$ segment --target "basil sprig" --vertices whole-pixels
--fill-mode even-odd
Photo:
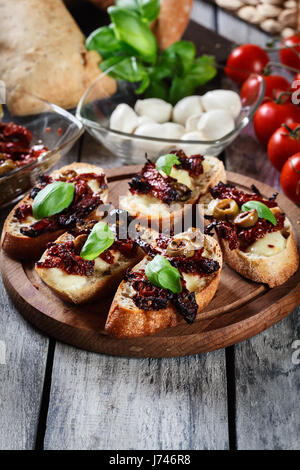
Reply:
[[[75,188],[74,184],[65,182],[58,181],[49,184],[39,191],[36,196],[33,203],[33,215],[37,220],[47,217],[49,217],[58,213],[69,207],[72,202],[74,198]]]
[[[168,154],[160,157],[158,159],[156,163],[156,168],[159,172],[163,171],[165,174],[170,175],[171,172],[174,165],[179,165],[180,163],[179,159],[178,158],[175,154]]]
[[[174,294],[182,292],[182,287],[181,283],[180,274],[178,270],[172,266],[170,262],[164,257],[160,255],[156,255],[153,260],[148,263],[145,270],[145,273],[149,281],[156,286],[161,288],[170,290]]]
[[[259,201],[247,201],[249,202],[243,204],[241,208],[242,211],[247,211],[255,209],[258,213],[258,217],[261,218],[265,219],[269,221],[275,226],[277,225],[277,220],[273,213],[272,212],[266,205]]]
[[[213,78],[217,73],[214,56],[203,55],[197,58],[195,45],[189,41],[182,40],[173,44],[162,52],[159,52],[156,39],[149,25],[158,17],[160,9],[160,0],[116,0],[115,5],[107,9],[111,20],[111,24],[97,29],[87,38],[86,44],[87,50],[96,50],[104,59],[100,64],[100,69],[115,79],[139,84],[135,91],[137,95],[144,93],[146,97],[156,97],[168,101],[174,105],[181,99],[194,93],[197,87],[201,86]]]
[[[98,222],[93,228],[81,250],[80,255],[83,259],[88,260],[92,260],[96,259],[99,255],[112,246],[115,240],[115,235],[109,227],[107,223],[102,222]]]

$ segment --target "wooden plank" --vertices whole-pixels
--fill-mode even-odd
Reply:
[[[191,14],[191,19],[197,23],[202,25],[213,30],[215,29],[215,15],[216,7],[213,5],[201,0],[194,0],[193,8]]]
[[[15,449],[20,450],[33,449],[35,445],[43,387],[48,347],[48,339],[30,326],[18,313],[9,299],[1,282],[0,289],[0,302],[1,306],[0,327],[1,354],[0,367],[0,412],[1,416],[0,437],[0,449]],[[2,353],[5,347],[5,357]]]
[[[300,430],[299,400],[300,384],[299,364],[293,364],[293,356],[296,352],[295,347],[299,350],[300,330],[300,307],[292,315],[263,333],[235,347],[236,402],[236,417],[237,445],[238,449],[261,450],[265,449],[300,450],[299,438]]]
[[[0,406],[1,421],[0,432],[0,449],[34,449],[37,438],[37,429],[40,424],[39,417],[42,404],[42,399],[49,342],[48,338],[32,327],[17,311],[8,297],[2,281],[0,287],[0,303],[1,307],[0,326]],[[57,166],[70,163],[77,159],[78,149],[77,143],[64,158],[59,162]],[[6,216],[11,208],[0,211],[1,229]]]
[[[45,439],[45,449],[144,449],[228,449],[225,366],[224,352],[220,351],[200,356],[161,360],[149,359],[128,359],[97,355],[81,351],[58,343],[54,362],[50,402]]]
[[[217,10],[217,29],[218,33],[234,42],[238,44],[249,43],[253,43],[257,44],[261,46],[265,46],[267,41],[270,40],[270,36],[257,28],[250,25],[234,16],[219,8]]]

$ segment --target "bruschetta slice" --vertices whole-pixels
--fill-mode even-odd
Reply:
[[[252,186],[253,193],[246,193],[229,184],[224,184],[220,182],[217,186],[211,189],[212,200],[209,205],[206,217],[210,222],[206,229],[207,234],[215,227],[224,257],[224,261],[233,269],[248,279],[266,284],[272,288],[283,284],[297,271],[299,263],[299,257],[294,234],[290,221],[278,206],[276,200],[276,193],[269,199],[264,198],[256,187]]]
[[[93,260],[84,259],[81,255],[81,251],[88,237],[97,221],[89,221],[85,226],[82,232],[75,235],[68,233],[63,234],[54,243],[49,243],[48,248],[37,263],[35,269],[40,278],[62,299],[77,304],[90,302],[103,297],[112,296],[126,271],[138,263],[144,256],[143,252],[133,240],[121,234],[118,228],[120,211],[113,211],[117,217],[116,223],[110,223],[109,227],[114,232],[114,243]]]
[[[83,224],[85,220],[94,219],[98,219],[102,214],[99,207],[107,202],[108,194],[108,189],[106,177],[103,170],[97,166],[84,163],[73,163],[55,171],[50,175],[45,175],[41,178],[39,183],[31,190],[30,194],[26,196],[15,206],[6,219],[3,230],[1,242],[3,250],[12,257],[19,259],[38,259],[46,248],[47,243],[55,240],[65,232]],[[52,216],[36,220],[33,215],[33,202],[38,193],[49,184],[56,181],[60,181],[74,183],[75,189],[74,198],[70,206],[61,212]]]
[[[149,243],[144,239],[142,245],[147,255],[142,261],[126,274],[125,279],[121,282],[111,306],[105,328],[106,333],[111,336],[121,338],[138,337],[155,334],[164,328],[177,325],[184,319],[190,324],[194,321],[198,313],[204,309],[214,296],[218,286],[222,265],[222,253],[217,241],[210,237],[204,235],[198,230],[190,229],[186,232],[172,237],[161,234],[156,239],[154,244],[152,239]],[[167,288],[163,288],[156,285],[147,277],[147,267],[157,256],[161,257],[179,272],[179,281],[181,285],[181,292],[175,293]]]
[[[174,164],[169,175],[165,174],[157,169],[157,164],[147,160],[147,162],[139,173],[133,177],[129,184],[130,189],[127,195],[120,198],[120,207],[129,212],[131,216],[138,218],[140,223],[146,225],[161,229],[169,225],[173,227],[176,222],[180,222],[183,216],[185,208],[196,203],[200,197],[208,193],[209,188],[215,186],[218,181],[226,182],[226,174],[223,163],[218,158],[207,156],[195,155],[188,158],[182,150],[176,150],[168,154],[177,156],[179,164]]]

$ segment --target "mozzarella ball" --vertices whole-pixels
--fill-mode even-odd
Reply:
[[[198,127],[198,123],[203,113],[199,113],[189,117],[186,122],[185,128],[186,132],[190,132],[197,131]]]
[[[205,140],[215,140],[219,139],[223,137],[230,132],[235,128],[235,124],[233,119],[231,115],[226,111],[221,109],[209,111],[202,116],[199,121],[198,125],[198,129],[201,133]]]
[[[214,90],[208,92],[202,96],[202,103],[205,110],[208,111],[218,109],[223,109],[227,111],[235,120],[240,113],[241,109],[241,101],[239,95],[235,92],[231,90],[225,90],[219,89],[221,90]]]
[[[165,143],[148,140],[140,140],[135,143],[136,150],[139,150],[140,154],[144,154],[147,153],[150,158],[158,156],[159,154],[163,154],[166,147]],[[153,123],[147,123],[138,127],[135,131],[135,135],[143,137],[147,137],[162,138],[163,132],[163,124]]]
[[[143,124],[140,126],[138,126],[134,133],[137,135],[151,137],[159,138],[163,138],[163,129],[162,124],[161,124],[154,122],[150,122],[152,123],[147,123]]]
[[[173,121],[182,125],[185,126],[186,122],[189,117],[202,112],[203,108],[201,101],[201,97],[196,95],[194,96],[189,96],[184,98],[178,102],[174,108],[173,113]]]
[[[155,98],[148,98],[150,99],[137,100],[134,110],[140,116],[146,116],[150,118],[154,121],[158,123],[162,123],[167,122],[171,119],[172,109],[172,105],[161,99]]]
[[[185,128],[181,125],[176,123],[169,122],[161,125],[162,129],[162,138],[169,139],[180,139],[185,132]]]
[[[118,105],[111,115],[110,120],[110,129],[115,130],[126,133],[132,133],[138,124],[138,118],[136,114],[131,107],[124,103]]]
[[[187,156],[190,156],[200,154],[205,154],[206,150],[207,150],[208,146],[201,144],[185,144],[184,141],[198,141],[196,140],[202,141],[207,139],[204,139],[202,134],[198,131],[192,131],[194,132],[189,132],[183,135],[181,139],[183,142],[180,148],[184,151]]]
[[[147,116],[138,116],[138,124],[137,128],[138,127],[144,124],[152,123],[156,122],[154,120]]]

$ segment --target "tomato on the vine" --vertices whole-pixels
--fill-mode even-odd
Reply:
[[[263,79],[265,83],[265,91],[264,98],[272,99],[277,98],[280,93],[290,90],[290,85],[289,81],[285,78],[281,76],[277,75],[263,75],[262,78],[258,75],[251,75],[247,79],[243,84],[240,93],[241,98],[243,103],[247,104],[252,102],[258,94],[261,86],[261,80]]]
[[[262,73],[264,69],[270,60],[266,52],[260,47],[256,45],[251,44],[247,44],[238,47],[233,50],[230,54],[227,60],[225,71],[226,75],[236,82],[240,84],[244,82],[248,78],[251,73]]]
[[[300,108],[289,102],[281,102],[282,96],[276,101],[269,101],[264,103],[259,107],[254,116],[254,128],[258,139],[262,144],[266,144],[274,132],[284,123],[290,125],[290,124],[300,122]]]
[[[291,200],[297,204],[300,204],[300,153],[296,153],[296,154],[289,158],[284,165],[282,169],[281,176],[280,180],[281,186],[284,192]]]
[[[300,70],[300,34],[295,34],[286,38],[285,38],[281,44],[281,49],[279,53],[281,62],[285,65],[296,68]]]
[[[293,123],[289,125],[285,124],[276,130],[271,137],[268,143],[267,151],[269,159],[273,166],[279,171],[281,170],[284,164],[289,157],[300,151],[300,123]]]

